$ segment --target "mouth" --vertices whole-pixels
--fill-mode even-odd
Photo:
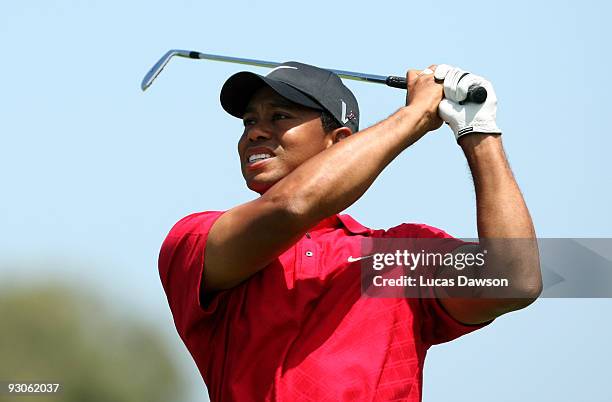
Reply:
[[[250,155],[247,159],[247,163],[250,165],[258,162],[272,158],[274,156],[268,153],[257,153],[259,154],[254,154]]]
[[[254,147],[246,151],[245,161],[247,168],[251,169],[256,168],[263,165],[272,159],[276,156],[272,150],[266,147]]]

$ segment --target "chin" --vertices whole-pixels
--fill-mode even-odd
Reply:
[[[278,171],[272,172],[262,172],[253,176],[249,177],[245,177],[246,184],[249,189],[260,194],[260,195],[264,193],[268,190],[275,184],[287,175]],[[244,171],[243,174],[244,177]]]
[[[275,182],[256,180],[250,180],[252,181],[247,181],[247,187],[251,190],[260,194],[261,195],[263,194],[273,186],[278,180],[274,181]]]

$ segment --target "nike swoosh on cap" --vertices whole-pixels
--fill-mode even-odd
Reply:
[[[289,66],[278,66],[269,71],[268,75],[277,70],[282,69],[298,69],[297,67]]]

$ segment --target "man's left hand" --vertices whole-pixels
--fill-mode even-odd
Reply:
[[[456,67],[442,64],[435,69],[435,79],[444,83],[444,98],[439,105],[438,112],[440,116],[452,129],[458,142],[461,136],[472,133],[493,134],[501,134],[501,130],[497,127],[496,120],[497,98],[491,83],[482,77],[475,75]],[[471,102],[465,102],[470,88],[475,85],[482,86],[487,90],[487,98],[485,102],[480,104]]]

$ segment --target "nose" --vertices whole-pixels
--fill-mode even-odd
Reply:
[[[252,142],[269,139],[272,137],[272,134],[268,127],[267,127],[261,122],[257,122],[246,129],[247,131],[246,136],[249,141]]]

